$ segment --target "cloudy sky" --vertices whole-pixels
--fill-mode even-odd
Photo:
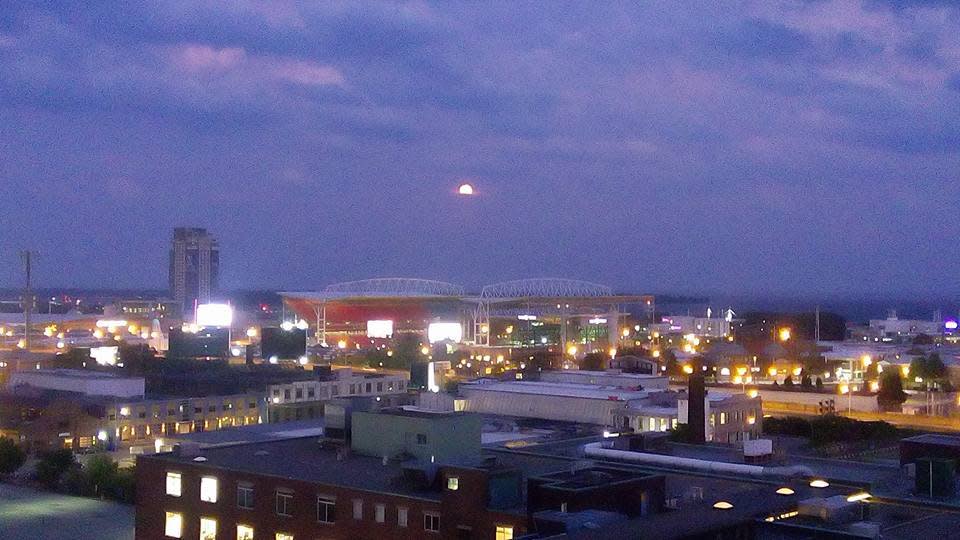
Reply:
[[[825,295],[960,294],[960,11],[947,1],[576,2],[412,3],[187,1],[145,8],[111,2],[7,3],[0,15],[0,286],[15,286],[19,279],[17,249],[38,250],[40,285],[165,287],[168,240],[175,225],[210,227],[222,243],[222,280],[227,287],[318,288],[335,281],[381,276],[429,277],[474,285],[535,275],[590,279],[630,291]],[[452,193],[463,178],[476,184],[479,196],[461,199]]]

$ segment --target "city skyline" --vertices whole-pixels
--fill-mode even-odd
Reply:
[[[960,292],[951,272],[960,251],[954,223],[960,204],[960,11],[947,2],[744,3],[741,10],[659,3],[598,9],[586,3],[544,13],[535,3],[504,6],[417,3],[307,6],[279,3],[208,7],[172,4],[145,14],[93,6],[15,6],[0,15],[0,205],[6,222],[0,246],[0,288],[21,286],[18,249],[37,250],[35,286],[165,287],[169,233],[176,226],[206,227],[222,244],[221,281],[224,288],[320,288],[329,283],[380,276],[422,277],[472,285],[536,276],[588,279],[633,292],[865,297],[872,294],[949,297]],[[464,180],[477,188],[470,198],[455,194]]]

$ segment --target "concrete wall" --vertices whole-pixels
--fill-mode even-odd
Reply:
[[[426,412],[410,415],[382,413],[354,412],[351,417],[352,431],[352,450],[363,455],[391,458],[403,453],[408,453],[425,462],[435,461],[439,463],[466,458],[475,458],[479,456],[482,424],[482,418],[477,415],[458,413],[440,413]],[[426,437],[426,443],[418,443],[418,434]]]
[[[668,378],[660,376],[647,376],[632,374],[623,374],[615,371],[605,372],[568,370],[570,371],[545,371],[540,374],[540,380],[544,382],[586,384],[604,386],[612,386],[620,388],[632,388],[640,385],[645,390],[666,389],[668,385]]]
[[[466,399],[464,410],[477,413],[537,418],[549,420],[558,420],[603,425],[613,425],[614,411],[624,409],[628,403],[623,401],[576,397],[561,396],[542,394],[529,394],[486,390],[480,385],[476,387],[461,385],[461,392]]]
[[[854,411],[871,412],[879,411],[876,396],[865,396],[855,395],[851,397],[847,395],[806,392],[798,392],[766,390],[761,388],[758,393],[764,402],[787,403],[817,407],[820,401],[834,399],[836,411],[846,411],[851,404]]]

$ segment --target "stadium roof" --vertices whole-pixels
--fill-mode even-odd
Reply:
[[[479,295],[466,293],[464,287],[446,282],[412,278],[378,278],[372,279],[331,284],[321,291],[305,292],[280,292],[285,297],[320,302],[341,300],[422,299],[455,299],[475,303],[499,304],[520,302],[528,304],[551,303],[563,299],[581,304],[608,303],[612,304],[639,303],[649,298],[639,295],[617,295],[610,287],[585,281],[556,278],[538,278],[509,281],[484,286]]]

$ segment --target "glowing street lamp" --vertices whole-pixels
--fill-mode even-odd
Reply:
[[[788,341],[791,337],[791,330],[792,329],[784,327],[786,328],[780,328],[779,331],[779,337],[780,341],[784,342]]]

